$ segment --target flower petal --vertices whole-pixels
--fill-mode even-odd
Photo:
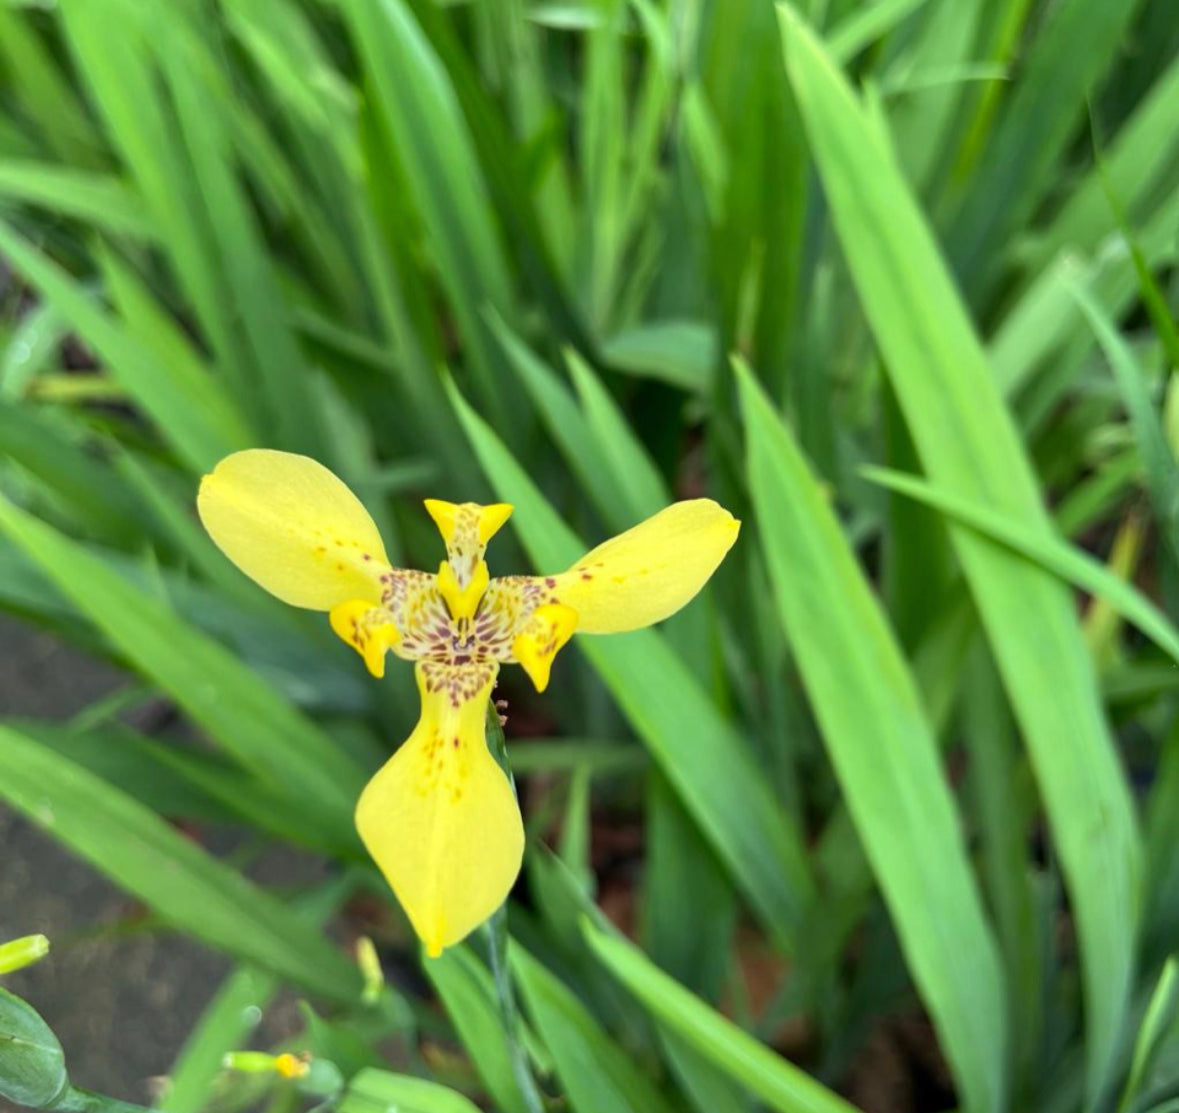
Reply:
[[[384,677],[386,652],[401,642],[401,635],[393,620],[393,616],[387,608],[373,605],[364,600],[351,600],[332,607],[329,616],[331,625],[334,632],[361,655],[370,674],[379,679]]]
[[[536,607],[528,624],[513,640],[511,647],[513,657],[526,671],[538,692],[543,692],[548,684],[552,663],[557,652],[569,641],[578,625],[578,613],[572,608],[559,603],[548,603]]]
[[[637,629],[664,620],[689,602],[707,582],[736,539],[741,524],[728,511],[710,499],[676,502],[633,528],[603,543],[578,561],[570,570],[553,578],[555,600],[577,611],[579,633],[613,633]]]
[[[356,808],[356,824],[363,840],[432,957],[461,940],[502,905],[520,870],[524,843],[523,825],[511,785],[486,747],[484,718],[498,666],[491,664],[449,665],[424,660],[415,667],[422,704],[421,718],[409,739],[367,785]]]
[[[291,605],[324,611],[354,598],[378,603],[382,596],[381,574],[390,568],[377,528],[359,500],[331,471],[308,457],[273,450],[251,449],[226,456],[201,483],[197,508],[207,532],[228,558],[265,589]]]

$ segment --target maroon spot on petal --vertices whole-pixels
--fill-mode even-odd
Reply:
[[[452,743],[454,748],[457,749],[460,747],[460,738],[456,736],[453,738]]]
[[[363,553],[363,558],[366,562],[371,560],[371,555],[367,553]]]
[[[590,581],[593,577],[591,573],[586,572],[582,572],[580,578],[584,581]]]
[[[556,587],[556,579],[553,577],[546,577],[544,582],[549,589]]]

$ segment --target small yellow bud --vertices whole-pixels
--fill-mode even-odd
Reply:
[[[369,1005],[376,1003],[380,996],[385,984],[383,972],[374,944],[368,936],[361,936],[357,942],[356,951],[357,962],[363,977],[362,1001]]]
[[[49,953],[50,945],[48,938],[42,934],[34,934],[13,940],[0,946],[0,974],[9,973],[23,968],[37,962]]]
[[[231,1052],[225,1055],[222,1062],[223,1067],[243,1073],[257,1074],[272,1073],[289,1080],[304,1078],[309,1072],[310,1068],[306,1058],[289,1053],[283,1053],[276,1056],[265,1052],[248,1050]]]

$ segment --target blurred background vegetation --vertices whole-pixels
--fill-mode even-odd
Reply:
[[[239,963],[212,997],[156,1100],[171,1113],[332,1103],[345,1112],[537,1111],[537,1102],[582,1113],[901,1110],[1160,1112],[1179,1109],[1179,999],[1169,958],[1179,927],[1179,573],[1179,331],[1179,20],[1173,0],[472,0],[0,0],[0,607],[120,670],[119,686],[66,723],[0,712],[0,796],[139,901],[135,931],[182,931]],[[291,612],[245,580],[202,534],[192,512],[197,479],[228,452],[256,445],[308,453],[342,475],[375,514],[394,562],[433,569],[441,550],[420,498],[514,502],[514,538],[496,542],[491,572],[550,571],[677,497],[711,494],[745,520],[740,541],[705,596],[658,631],[575,643],[540,699],[505,674],[509,742],[531,840],[508,919],[523,1028],[505,1024],[482,935],[428,964],[350,827],[355,793],[417,719],[409,668],[373,683],[320,616]],[[221,1070],[224,1053],[269,1040],[335,1066],[309,1080]],[[374,938],[388,981],[365,994],[352,948],[361,934]],[[11,935],[34,932],[31,875],[0,916]],[[277,846],[298,848],[316,868],[276,877],[256,865]],[[277,1033],[258,1025],[280,989],[307,999]]]

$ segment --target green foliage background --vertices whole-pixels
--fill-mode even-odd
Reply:
[[[290,984],[314,1003],[297,1044],[338,1065],[347,1086],[327,1099],[346,1113],[471,1110],[462,1093],[509,1113],[537,1113],[521,1064],[574,1113],[849,1109],[837,1093],[878,1033],[924,1009],[949,1074],[942,1102],[973,1113],[1179,1110],[1176,979],[1163,967],[1179,931],[1179,630],[1178,393],[1179,25],[1173,0],[765,0],[170,0],[6,0],[0,4],[0,256],[9,266],[0,326],[0,605],[127,668],[126,689],[70,726],[0,721],[0,799],[29,814],[173,925],[240,959],[176,1064],[165,1110],[236,1109],[265,1082],[218,1075],[222,1053],[250,1042],[245,1009]],[[395,562],[434,568],[440,549],[420,497],[512,501],[515,539],[497,542],[491,571],[552,570],[675,498],[708,492],[745,520],[742,537],[705,596],[659,630],[575,643],[540,700],[511,677],[509,743],[533,840],[507,924],[524,1028],[506,1032],[482,937],[363,1002],[359,972],[322,925],[361,892],[381,907],[372,930],[386,959],[418,963],[416,945],[351,829],[356,792],[417,717],[408,668],[375,684],[321,618],[285,609],[240,576],[202,534],[192,512],[197,478],[226,453],[255,445],[306,452],[341,474],[373,510]],[[292,843],[338,862],[331,884],[296,897],[265,890],[175,830],[176,819]],[[642,852],[623,889],[630,943],[595,906],[593,840],[613,819],[642,820]],[[194,748],[134,733],[118,716],[164,693],[205,740]],[[462,1048],[462,1057],[422,1058],[422,1041]]]

